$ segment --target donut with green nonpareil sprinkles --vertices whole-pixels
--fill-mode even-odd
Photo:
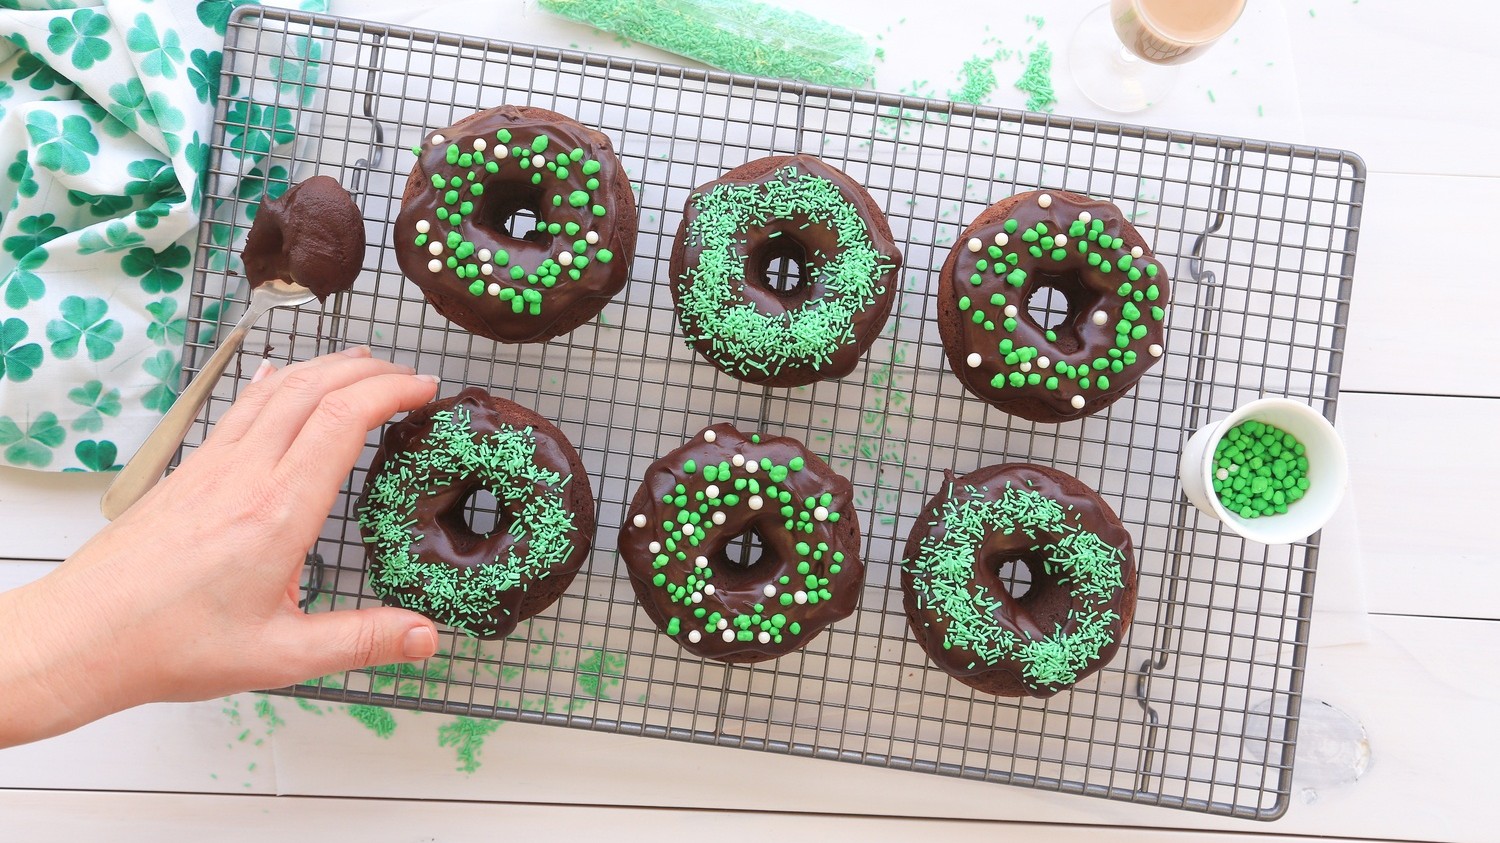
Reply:
[[[476,113],[453,126],[427,135],[413,150],[418,159],[406,186],[394,233],[397,260],[404,275],[418,285],[437,311],[470,332],[506,343],[539,342],[564,334],[594,318],[628,281],[638,223],[632,187],[606,136],[562,115],[540,108],[503,106]]]
[[[567,588],[590,552],[595,529],[594,498],[579,455],[560,430],[535,413],[474,387],[430,404],[388,427],[371,465],[356,512],[367,551],[369,586],[387,604],[408,608],[467,635],[490,639],[510,635],[519,622],[549,607]],[[480,491],[492,495],[497,509],[492,532],[477,533],[466,518],[466,507]]]
[[[867,191],[847,175],[810,155],[768,157],[742,165],[690,194],[671,256],[672,293],[687,344],[720,369],[743,381],[777,387],[799,386],[848,375],[878,336],[890,313],[902,258],[883,213]],[[786,273],[769,271],[774,265],[796,265],[796,282],[788,284]]]
[[[641,607],[665,634],[696,655],[733,664],[773,659],[799,649],[823,629],[853,613],[863,585],[864,568],[859,555],[860,530],[852,503],[852,485],[797,441],[784,437],[746,436],[728,424],[716,424],[651,465],[631,503],[619,539],[620,552]]]
[[[1035,422],[1058,423],[1090,416],[1125,396],[1162,355],[1170,290],[1167,276],[1138,231],[1113,204],[1064,191],[1048,190],[1018,194],[989,207],[962,233],[941,270],[938,287],[938,326],[949,365],[970,392],[1003,411]],[[1030,307],[1046,305],[1049,315],[1039,322]]]
[[[1048,697],[1071,687],[1112,660],[1134,616],[1138,582],[1130,537],[1108,504],[1076,478],[1048,468],[1023,463],[987,467],[957,479],[948,474],[943,490],[926,504],[906,544],[902,566],[903,601],[911,630],[932,661],[956,680],[991,695]],[[1008,585],[1020,580],[1004,571],[1012,564],[1030,574],[1026,590]]]

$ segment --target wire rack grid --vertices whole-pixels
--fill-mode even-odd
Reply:
[[[1334,417],[1364,180],[1363,162],[1346,152],[1151,129],[737,76],[246,6],[230,21],[188,335],[187,373],[195,371],[246,292],[233,266],[244,234],[245,177],[286,181],[324,172],[354,191],[371,243],[358,285],[318,308],[275,312],[246,346],[281,361],[302,359],[356,342],[442,378],[444,394],[476,384],[551,417],[580,449],[598,500],[595,552],[565,596],[503,643],[446,637],[442,654],[419,668],[374,668],[284,689],[282,693],[699,742],[1006,783],[1258,819],[1277,818],[1288,804],[1318,539],[1275,548],[1246,543],[1183,501],[1174,472],[1185,433],[1257,395],[1278,394],[1305,401]],[[638,192],[641,230],[630,285],[595,321],[545,345],[500,346],[451,326],[403,279],[387,243],[417,140],[475,110],[506,103],[552,108],[609,134]],[[729,666],[686,655],[638,610],[616,554],[617,530],[637,481],[654,458],[715,421],[798,437],[854,482],[868,570],[858,610],[795,654],[761,665]],[[946,472],[1014,461],[1053,465],[1098,489],[1133,534],[1141,576],[1136,620],[1112,665],[1050,701],[999,699],[972,691],[931,667],[907,631],[899,587],[899,555],[917,514]],[[990,203],[1032,187],[1066,189],[1114,201],[1143,231],[1174,280],[1165,358],[1128,397],[1089,419],[1056,426],[1026,424],[970,397],[946,370],[935,322],[935,275],[962,226]],[[886,212],[906,259],[894,317],[860,368],[844,379],[788,391],[747,386],[696,358],[677,334],[666,263],[689,191],[748,159],[800,151],[815,153],[865,184]],[[372,605],[354,508],[378,430],[340,495],[307,570],[309,611]],[[244,93],[263,83],[301,86],[291,106],[276,106],[296,137],[252,165],[229,149],[258,120]],[[249,377],[225,377],[186,447],[200,443]],[[492,499],[469,504],[476,530],[500,517]],[[1065,303],[1032,300],[1032,318],[1056,322]],[[312,61],[288,83],[289,43]],[[1006,572],[1013,594],[1027,587],[1024,566]]]

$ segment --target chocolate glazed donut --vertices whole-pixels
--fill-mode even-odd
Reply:
[[[1113,204],[1054,189],[1018,194],[988,208],[963,232],[943,266],[939,280],[939,328],[949,365],[970,392],[1005,412],[1038,422],[1057,423],[1091,415],[1123,397],[1163,353],[1165,309],[1170,298],[1168,281],[1142,237]],[[1067,301],[1067,316],[1052,329],[1037,323],[1028,311],[1028,300],[1042,288],[1051,288]]]
[[[711,426],[652,465],[634,497],[619,537],[620,550],[639,602],[654,623],[686,649],[702,657],[738,664],[775,658],[798,649],[828,625],[848,616],[855,608],[863,583],[864,569],[858,553],[860,535],[849,482],[791,438],[745,436],[727,423]],[[727,553],[732,539],[753,532],[761,539],[760,558],[746,567]]]
[[[548,606],[564,593],[590,552],[595,527],[594,498],[579,455],[560,430],[535,413],[474,387],[427,405],[388,428],[373,459],[356,512],[366,545],[371,589],[388,604],[411,609],[469,635],[490,639],[508,636],[520,622]],[[477,534],[465,519],[466,502],[481,489],[493,495],[500,509],[494,532]]]
[[[810,155],[767,157],[743,165],[694,191],[687,204],[671,257],[672,294],[687,343],[722,371],[742,380],[773,387],[793,387],[848,375],[876,338],[889,316],[902,259],[884,214],[867,191],[847,175]],[[791,259],[800,265],[801,282],[791,290],[775,290],[767,276],[767,268],[778,259]]]
[[[984,468],[956,480],[949,473],[942,491],[928,502],[906,544],[902,569],[904,605],[913,634],[934,663],[957,680],[988,694],[1048,698],[1103,667],[1112,659],[1133,618],[1138,578],[1130,538],[1109,506],[1093,491],[1071,476],[1036,465],[1012,464]],[[1012,597],[998,573],[1007,561],[1025,565],[1031,576],[1030,588],[1019,598]]]
[[[541,108],[504,106],[476,113],[453,126],[430,135],[414,150],[420,157],[408,180],[394,231],[397,259],[404,275],[418,285],[437,312],[473,333],[506,343],[541,342],[568,332],[595,317],[628,280],[638,225],[632,189],[607,137],[559,114]],[[529,231],[510,230],[513,215],[522,210],[536,215],[535,227]]]

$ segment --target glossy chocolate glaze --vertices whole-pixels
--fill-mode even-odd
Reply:
[[[741,380],[773,387],[794,387],[849,375],[878,335],[890,315],[903,255],[894,240],[885,215],[867,191],[847,175],[813,156],[800,154],[756,159],[732,170],[720,178],[697,188],[689,197],[671,255],[670,266],[674,303],[680,302],[687,268],[696,265],[702,253],[701,244],[690,242],[687,232],[699,213],[693,201],[721,184],[761,184],[774,179],[776,172],[788,166],[834,183],[844,198],[858,208],[876,252],[889,258],[890,268],[881,275],[885,287],[873,304],[855,317],[852,339],[839,348],[824,366],[785,367],[778,375],[745,375],[733,361],[724,361],[705,343],[693,343],[694,350],[718,368]],[[831,226],[808,225],[806,215],[794,214],[789,219],[769,221],[766,225],[748,230],[740,253],[746,257],[746,278],[740,295],[764,314],[776,316],[823,296],[828,291],[820,279],[804,277],[800,286],[789,292],[776,291],[767,280],[766,268],[775,258],[817,254],[834,255],[841,250]],[[691,325],[684,324],[684,332],[691,334]],[[679,306],[679,322],[684,317]]]
[[[652,464],[632,501],[619,537],[620,552],[641,606],[663,632],[675,617],[682,626],[675,639],[680,645],[699,656],[734,663],[756,662],[778,657],[800,648],[823,628],[853,613],[863,586],[864,567],[859,557],[859,530],[850,483],[792,438],[763,436],[758,445],[727,423],[708,427],[715,439],[710,444],[702,433]],[[813,533],[786,531],[780,505],[767,503],[758,512],[749,508],[747,491],[741,491],[739,504],[718,506],[727,518],[702,534],[702,543],[696,547],[683,540],[680,547],[689,557],[684,562],[668,551],[669,563],[660,569],[653,564],[658,555],[649,548],[652,542],[664,543],[668,535],[663,524],[677,517],[678,509],[662,500],[681,483],[690,501],[709,486],[701,466],[731,462],[736,453],[757,461],[764,458],[785,466],[796,456],[806,461],[803,470],[789,472],[785,480],[774,485],[791,493],[794,502],[830,493],[829,511],[839,513],[839,521],[814,521]],[[797,635],[783,629],[783,642],[724,641],[721,634],[701,632],[704,621],[694,617],[693,608],[753,616],[755,603],[764,605],[763,618],[779,612],[802,627]],[[829,545],[821,561],[812,562],[809,575],[828,577],[832,599],[806,604],[781,605],[778,594],[804,590],[806,575],[798,574],[797,542]],[[695,570],[694,558],[707,557],[715,592],[697,603],[674,602],[665,589],[651,582],[658,573],[665,573],[668,584],[683,584]],[[746,569],[726,559],[725,549],[732,538],[753,529],[763,539],[759,560]],[[727,495],[738,478],[768,481],[765,469],[750,473],[738,467],[728,480],[715,481]],[[828,571],[833,551],[845,554],[837,575]],[[699,467],[690,475],[682,466],[690,459]],[[765,595],[767,583],[777,587],[777,596]],[[784,589],[777,580],[786,575],[793,581]],[[691,630],[700,630],[700,642],[690,641]],[[645,515],[644,527],[633,523],[637,515]]]
[[[327,176],[315,176],[293,186],[278,198],[261,202],[242,252],[242,262],[252,288],[274,279],[297,283],[309,289],[320,299],[351,288],[361,269],[366,245],[363,219],[350,194],[335,180]]]
[[[627,283],[634,253],[638,222],[632,187],[606,136],[560,114],[540,108],[503,106],[476,113],[448,128],[425,135],[418,161],[408,180],[393,232],[397,261],[406,277],[418,285],[437,311],[470,332],[505,343],[542,342],[568,332],[593,318]],[[565,181],[548,176],[540,186],[531,184],[532,169],[519,169],[512,157],[502,160],[496,173],[480,171],[484,194],[472,198],[475,209],[462,220],[458,229],[463,238],[492,253],[507,252],[511,264],[534,270],[543,260],[555,258],[589,230],[598,233],[598,243],[589,245],[589,255],[606,248],[614,255],[608,264],[592,259],[576,280],[564,276],[550,289],[509,276],[508,267],[496,266],[494,274],[477,279],[505,290],[539,290],[544,296],[541,314],[515,313],[510,302],[488,292],[475,296],[451,270],[431,271],[428,266],[433,257],[426,247],[416,245],[419,220],[446,231],[436,215],[444,192],[433,188],[432,175],[464,176],[468,169],[447,163],[446,152],[450,143],[470,152],[476,139],[484,140],[488,153],[503,145],[495,136],[502,128],[511,132],[516,142],[544,134],[551,138],[545,157],[550,160],[558,153],[581,148],[586,159],[598,160],[601,170],[591,176],[572,166]],[[530,209],[541,222],[580,225],[577,237],[531,231],[512,236],[502,226],[516,209]],[[590,204],[575,208],[566,200],[573,191],[584,189],[589,178],[597,178],[600,188],[592,192],[593,201],[607,210],[603,217],[593,215]],[[560,204],[552,204],[554,194],[564,197]]]
[[[1038,422],[1058,423],[1088,416],[1121,399],[1157,361],[1147,349],[1164,344],[1164,323],[1145,316],[1152,304],[1167,308],[1171,290],[1165,270],[1139,285],[1156,284],[1160,299],[1139,304],[1147,334],[1127,347],[1137,353],[1137,362],[1118,373],[1106,372],[1110,382],[1108,390],[1067,388],[1049,391],[1043,384],[995,388],[990,381],[995,374],[1013,371],[1003,364],[998,342],[1007,337],[1017,346],[1035,346],[1052,364],[1051,370],[1034,369],[1046,379],[1059,362],[1077,366],[1090,364],[1116,347],[1116,328],[1126,301],[1117,292],[1126,276],[1117,270],[1105,274],[1087,263],[1087,256],[1069,242],[1063,261],[1034,257],[1022,248],[1021,233],[1043,221],[1052,232],[1065,232],[1084,210],[1105,223],[1103,233],[1124,239],[1125,248],[1142,247],[1142,260],[1156,262],[1149,246],[1114,204],[1063,191],[1050,190],[1021,193],[994,205],[981,214],[957,240],[939,276],[939,328],[950,367],[970,392],[1005,412]],[[1018,288],[991,272],[976,270],[977,260],[993,261],[988,252],[1007,219],[1017,219],[1018,228],[1003,251],[1020,254],[1019,268],[1028,272],[1024,285]],[[1047,340],[1042,327],[1027,314],[1027,299],[1045,283],[1064,293],[1069,301],[1069,318],[1055,329],[1057,342]],[[1005,305],[1016,305],[1018,325],[1014,331],[989,330],[971,320],[971,312],[982,309],[998,326]],[[967,295],[975,304],[969,313],[958,310],[958,301]],[[1108,315],[1103,325],[1095,324],[1091,316],[1100,309]],[[978,353],[983,360],[977,368],[967,365],[969,354]],[[968,240],[977,238],[983,246],[978,253],[968,250]],[[1052,198],[1050,207],[1043,209],[1037,200],[1044,192]],[[1082,395],[1086,402],[1081,409],[1071,405],[1073,395]],[[984,281],[977,288],[968,280],[978,271]],[[990,300],[997,293],[1005,299],[998,306]]]
[[[1051,697],[1065,686],[1033,687],[1022,680],[1022,664],[1013,658],[992,665],[964,646],[943,647],[948,622],[931,609],[919,607],[910,561],[917,557],[923,540],[942,537],[944,528],[937,515],[952,494],[963,495],[965,487],[985,488],[980,500],[997,501],[1009,486],[1035,491],[1060,503],[1078,518],[1073,522],[1122,552],[1121,578],[1124,584],[1106,604],[1121,618],[1111,626],[1113,643],[1100,651],[1099,658],[1078,674],[1081,679],[1097,671],[1113,658],[1133,618],[1138,586],[1137,572],[1130,537],[1110,507],[1099,495],[1072,476],[1041,466],[1020,463],[990,466],[956,479],[948,472],[940,491],[923,509],[905,547],[902,568],[904,606],[912,632],[932,661],[952,677],[976,689],[1000,696]],[[1029,550],[1034,545],[1057,538],[1040,531],[1035,539],[1017,531],[1007,535],[997,530],[988,536],[977,555],[974,583],[1002,601],[994,616],[998,623],[1019,636],[1028,633],[1036,639],[1054,634],[1059,623],[1064,633],[1072,633],[1078,626],[1067,614],[1084,606],[1057,577],[1045,574],[1039,553]],[[1031,577],[1030,588],[1020,598],[1011,598],[999,574],[1001,563],[1017,560],[1026,561]]]
[[[468,411],[472,429],[479,435],[496,432],[503,426],[532,428],[536,443],[534,463],[565,478],[563,493],[565,505],[574,518],[573,547],[564,564],[550,568],[547,575],[498,593],[498,603],[485,615],[473,618],[467,627],[480,638],[503,638],[514,630],[517,624],[553,603],[566,589],[590,553],[595,529],[594,501],[588,476],[577,452],[559,429],[532,411],[473,386],[452,397],[430,403],[387,427],[364,484],[367,491],[392,455],[425,447],[421,441],[432,432],[434,415],[460,406]],[[503,530],[515,520],[520,511],[499,513],[497,531],[485,537],[471,530],[463,509],[472,495],[489,485],[483,477],[459,477],[419,499],[412,532],[417,535],[410,550],[420,561],[460,568],[479,567],[507,554],[519,542]],[[421,592],[415,585],[385,599],[387,604],[413,608],[401,598]],[[370,544],[367,557],[371,579],[377,575],[382,565]],[[370,502],[363,494],[357,509],[365,508]]]

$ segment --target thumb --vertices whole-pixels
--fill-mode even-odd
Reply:
[[[373,607],[356,610],[342,610],[300,616],[290,630],[294,652],[299,654],[297,661],[308,676],[320,676],[352,669],[403,662],[419,661],[434,656],[438,646],[438,638],[434,624],[424,616],[408,610],[394,607]]]

